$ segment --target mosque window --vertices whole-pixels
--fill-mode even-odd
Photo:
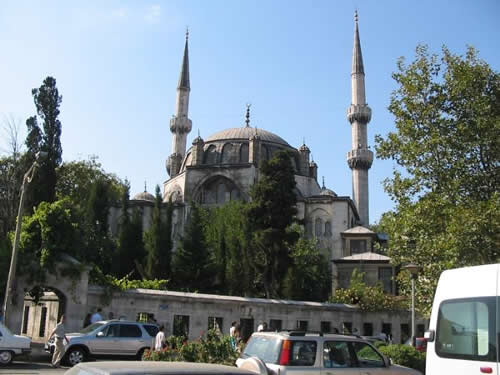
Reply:
[[[248,144],[245,143],[241,145],[240,150],[240,162],[243,163],[248,163],[249,161],[249,148]]]
[[[350,242],[351,255],[363,253],[367,251],[367,241],[364,239],[351,239]]]
[[[241,199],[240,198],[239,190],[235,188],[233,190],[232,188],[230,195],[230,200],[232,201],[237,200]]]
[[[316,218],[315,223],[315,236],[317,237],[321,237],[323,233],[323,220],[320,218]]]
[[[213,145],[212,145],[208,147],[208,148],[205,152],[205,157],[204,164],[215,164],[217,161],[217,156],[216,147]]]
[[[331,228],[331,223],[330,221],[326,221],[325,224],[325,231],[324,233],[325,237],[331,237],[332,233]]]
[[[268,148],[264,145],[262,145],[261,148],[261,160],[269,160],[269,152]]]
[[[223,148],[222,151],[221,162],[224,163],[232,163],[237,162],[235,146],[234,145],[230,143],[226,143]]]
[[[223,203],[227,200],[225,198],[226,192],[226,188],[225,184],[221,182],[217,186],[217,199],[216,203]]]

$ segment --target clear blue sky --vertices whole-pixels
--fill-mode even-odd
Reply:
[[[23,121],[22,131],[25,136],[24,120],[35,112],[30,89],[40,86],[46,75],[54,76],[63,99],[61,109],[63,160],[70,161],[97,155],[105,170],[131,180],[131,196],[143,190],[145,180],[151,193],[168,178],[165,165],[171,146],[169,120],[175,110],[176,86],[180,70],[186,25],[190,31],[190,62],[191,84],[190,113],[194,128],[188,137],[188,146],[199,131],[203,139],[216,131],[244,125],[245,103],[252,103],[251,125],[276,133],[297,148],[304,138],[319,166],[318,177],[325,176],[326,185],[340,195],[351,195],[351,173],[344,158],[351,147],[351,131],[345,115],[350,101],[350,75],[353,38],[353,12],[358,8],[361,43],[365,67],[367,100],[374,114],[368,128],[369,142],[373,150],[375,134],[385,134],[394,129],[393,119],[387,109],[391,92],[395,87],[391,76],[401,55],[412,61],[417,43],[426,43],[436,53],[444,43],[454,52],[463,54],[468,44],[477,47],[482,58],[498,71],[500,52],[500,2],[496,0],[400,1],[266,0],[130,1],[38,1],[2,0],[0,11],[0,115],[11,115]],[[393,207],[381,184],[383,179],[390,176],[393,166],[392,162],[375,160],[370,171],[370,221],[376,222],[382,213]]]

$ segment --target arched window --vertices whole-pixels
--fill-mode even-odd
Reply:
[[[220,182],[217,186],[217,202],[218,204],[225,203],[226,186],[225,185],[223,182]]]
[[[205,151],[204,160],[204,164],[215,164],[217,161],[217,156],[216,147],[213,145],[212,145],[208,147],[209,148]]]
[[[325,237],[331,237],[332,233],[331,227],[331,223],[330,221],[326,221],[325,224],[325,231],[324,233]]]
[[[229,143],[226,143],[223,147],[222,151],[221,162],[222,163],[231,163],[235,162],[235,155],[234,148],[233,144]]]
[[[243,163],[248,163],[249,159],[249,148],[248,144],[245,143],[241,145],[240,150],[240,162]]]
[[[315,223],[315,236],[317,237],[321,237],[323,232],[323,222],[321,218],[316,218]]]

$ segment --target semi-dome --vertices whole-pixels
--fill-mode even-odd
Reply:
[[[134,195],[133,200],[138,200],[154,202],[155,201],[155,197],[151,194],[146,191]]]
[[[205,141],[205,143],[228,140],[248,140],[256,134],[258,135],[261,141],[265,142],[274,143],[286,146],[291,147],[286,141],[277,135],[271,132],[258,128],[254,128],[247,126],[249,127],[232,128],[223,130],[211,135]]]

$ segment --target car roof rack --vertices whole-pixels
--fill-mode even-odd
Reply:
[[[281,332],[285,332],[287,333],[291,336],[299,336],[314,335],[323,336],[323,332],[319,331],[313,331],[295,330],[284,330]]]

